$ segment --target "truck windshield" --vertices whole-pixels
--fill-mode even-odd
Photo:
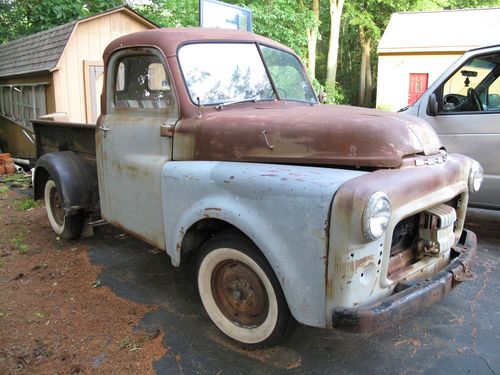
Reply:
[[[179,62],[192,101],[204,105],[212,105],[249,100],[273,100],[277,98],[261,57],[256,45],[252,43],[202,43],[185,45],[179,51]],[[308,81],[305,77],[302,66],[293,55],[273,48],[263,46],[262,51],[270,72],[277,88],[280,99],[304,101],[316,103],[316,99]]]

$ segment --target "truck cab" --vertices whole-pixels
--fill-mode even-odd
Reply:
[[[225,334],[247,347],[274,345],[285,339],[296,321],[310,326],[341,329],[352,332],[374,332],[444,297],[454,286],[473,277],[469,266],[477,244],[474,233],[463,229],[469,194],[479,189],[483,177],[480,164],[465,156],[447,153],[433,129],[424,121],[414,117],[352,107],[319,104],[298,56],[285,46],[264,37],[242,31],[198,29],[161,29],[132,34],[113,41],[104,51],[105,83],[102,98],[102,112],[91,140],[78,124],[51,124],[45,121],[34,121],[39,158],[34,179],[35,198],[45,198],[51,227],[65,238],[77,238],[85,225],[92,225],[100,218],[163,250],[177,268],[188,258],[197,258],[197,285],[202,303],[214,324]]]

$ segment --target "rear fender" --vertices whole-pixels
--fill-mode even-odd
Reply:
[[[55,182],[62,195],[64,210],[69,213],[90,207],[90,181],[86,165],[81,158],[75,153],[71,151],[65,151],[63,152],[55,152],[46,154],[40,157],[37,162],[33,182],[34,200],[43,199],[44,189],[46,183],[49,178]]]

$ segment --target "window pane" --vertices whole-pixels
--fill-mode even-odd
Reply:
[[[127,56],[119,60],[118,67],[116,71],[115,94],[115,102],[116,108],[144,108],[157,109],[168,108],[172,103],[172,97],[170,87],[164,67],[159,58],[154,55],[135,55],[133,56]]]
[[[253,99],[260,100],[274,99],[275,95],[256,45],[252,44],[220,43],[206,43],[202,44],[191,44],[183,46],[179,52],[179,60],[189,93],[192,101],[196,103],[199,97],[201,104],[206,105]]]
[[[487,110],[492,111],[499,111],[500,109],[500,77],[497,77],[495,81],[489,86],[488,91],[488,101]]]
[[[458,70],[443,86],[443,99],[442,108],[444,112],[460,112],[481,111],[488,110],[489,105],[488,94],[490,86],[498,75],[498,65],[495,61],[494,56],[489,55],[472,59]]]
[[[261,46],[262,53],[280,97],[281,99],[311,102],[316,104],[316,99],[313,91],[306,77],[302,64],[298,61],[296,57],[289,53],[276,49],[264,46]]]

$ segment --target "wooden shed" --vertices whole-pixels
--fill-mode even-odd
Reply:
[[[30,159],[36,157],[32,130],[29,120],[50,113],[61,113],[67,117],[68,121],[84,123],[95,123],[100,112],[100,96],[102,89],[103,68],[102,53],[109,42],[122,35],[158,27],[154,24],[127,6],[121,6],[90,17],[82,19],[0,45],[0,150],[12,153],[15,157]]]
[[[377,107],[393,111],[414,103],[427,88],[446,68],[466,51],[470,49],[499,43],[500,25],[500,8],[483,8],[446,11],[410,12],[393,14],[378,46],[378,57]]]

